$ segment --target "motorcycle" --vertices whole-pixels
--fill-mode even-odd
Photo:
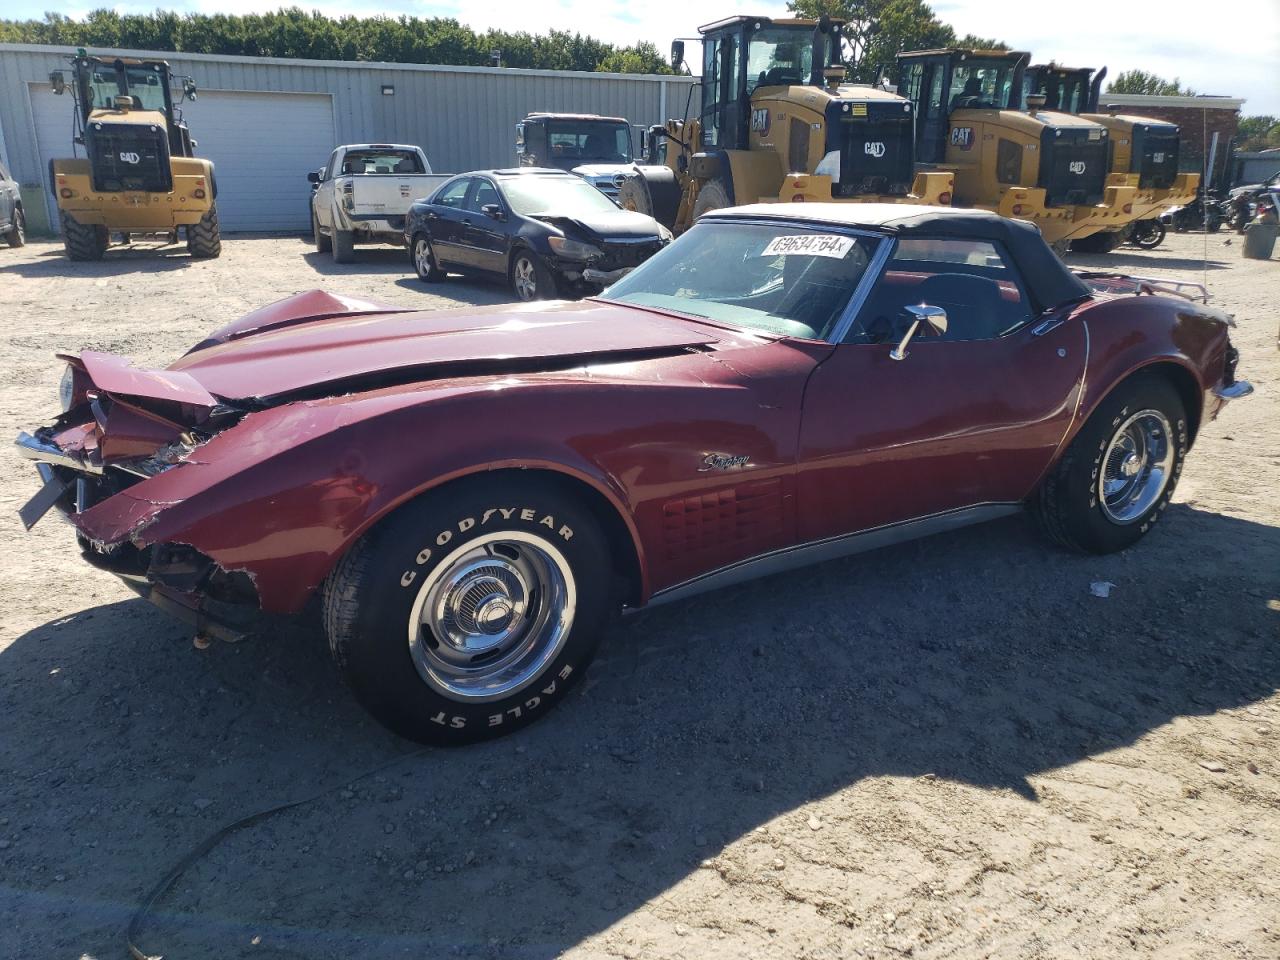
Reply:
[[[1212,233],[1218,232],[1227,217],[1223,203],[1212,196],[1206,201],[1199,196],[1184,206],[1172,208],[1161,215],[1160,220],[1175,231],[1179,233],[1197,229],[1206,229]]]
[[[1127,232],[1125,243],[1148,250],[1157,248],[1166,237],[1166,226],[1158,217],[1134,222]]]

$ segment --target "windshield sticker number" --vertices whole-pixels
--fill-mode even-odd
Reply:
[[[836,235],[807,235],[776,236],[759,255],[763,257],[795,255],[820,256],[839,259],[844,257],[853,247],[856,241],[852,238]]]

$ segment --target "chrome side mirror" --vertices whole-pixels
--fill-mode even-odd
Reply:
[[[918,332],[923,336],[943,336],[948,328],[947,314],[943,308],[921,303],[923,304],[904,306],[904,312],[910,320],[909,325],[898,344],[890,351],[889,358],[900,361],[907,357],[906,346]]]

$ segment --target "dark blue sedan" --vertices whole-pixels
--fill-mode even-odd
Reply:
[[[672,239],[669,231],[649,216],[622,209],[584,179],[557,170],[533,168],[468,172],[443,183],[430,197],[413,203],[406,220],[405,239],[415,271],[424,282],[441,282],[450,272],[505,278],[520,301],[596,294],[664,247]]]

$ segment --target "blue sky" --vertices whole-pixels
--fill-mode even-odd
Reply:
[[[1070,65],[1108,67],[1110,75],[1138,67],[1170,78],[1176,76],[1198,91],[1246,98],[1245,113],[1280,115],[1280,0],[1224,0],[1215,4],[1176,0],[932,0],[936,12],[959,31],[1000,38],[1018,49],[1030,49],[1036,60],[1053,60]],[[616,0],[490,0],[486,3],[371,0],[356,6],[322,0],[298,5],[330,14],[450,16],[479,29],[496,28],[542,32],[554,27],[584,32],[614,43],[649,40],[665,51],[672,36],[694,36],[697,26],[741,11],[774,16],[785,12],[784,2],[754,2],[740,7],[730,0],[653,0],[623,3]],[[232,13],[262,12],[285,4],[235,0],[186,0],[161,5],[168,10]],[[40,17],[51,5],[45,0],[8,0],[3,7],[5,17]],[[128,0],[110,5],[121,12],[147,12],[157,5]],[[57,9],[75,17],[101,4],[76,0]]]

